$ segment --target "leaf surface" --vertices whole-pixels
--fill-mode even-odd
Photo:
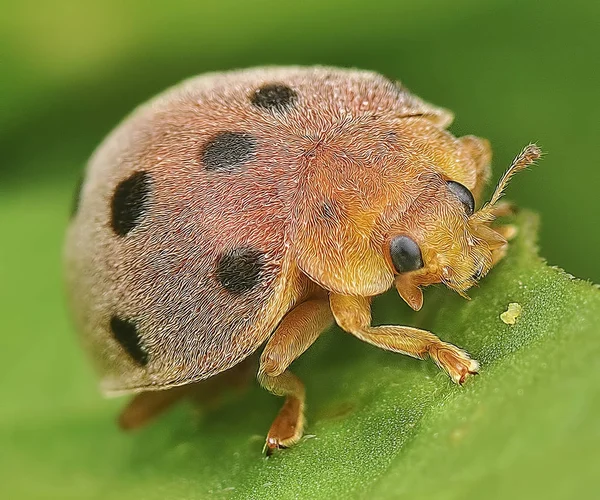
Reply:
[[[460,389],[432,364],[376,349],[334,328],[324,334],[292,367],[307,385],[307,436],[296,446],[267,459],[260,454],[265,434],[282,401],[253,384],[242,394],[226,394],[218,408],[204,409],[184,403],[146,429],[123,435],[113,422],[124,400],[102,400],[96,390],[94,377],[68,323],[61,294],[60,247],[68,197],[62,186],[55,189],[38,188],[5,197],[2,204],[8,231],[21,245],[3,247],[2,262],[27,261],[28,267],[2,266],[2,282],[12,284],[0,297],[10,313],[5,319],[7,345],[2,350],[3,377],[0,382],[6,401],[0,412],[0,464],[3,498],[197,499],[202,498],[395,498],[459,499],[478,496],[486,498],[544,498],[589,497],[596,473],[600,431],[596,418],[600,410],[600,376],[598,330],[600,322],[600,294],[597,288],[546,265],[535,252],[537,217],[524,211],[516,220],[520,232],[506,259],[485,278],[467,301],[440,287],[426,292],[424,309],[415,315],[392,293],[375,300],[374,322],[424,327],[467,350],[482,363],[481,373]],[[499,318],[511,303],[519,303],[523,310],[514,325],[507,325]]]

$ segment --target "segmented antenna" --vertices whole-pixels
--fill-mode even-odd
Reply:
[[[522,151],[513,161],[511,165],[504,174],[500,180],[492,197],[488,205],[495,205],[502,196],[507,185],[511,178],[517,173],[523,170],[534,163],[541,157],[542,153],[541,149],[535,144],[528,144]]]
[[[510,166],[502,176],[489,202],[472,216],[478,219],[486,219],[488,215],[493,218],[493,216],[490,212],[503,195],[506,187],[511,178],[517,173],[523,170],[536,162],[541,157],[542,153],[541,149],[535,144],[528,144],[515,158]]]

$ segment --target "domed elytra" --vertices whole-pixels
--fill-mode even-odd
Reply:
[[[469,189],[463,185],[457,182],[453,181],[447,181],[447,185],[450,190],[459,200],[463,204],[465,211],[468,216],[472,215],[474,213],[475,205],[475,201],[473,196]]]
[[[392,239],[390,243],[390,254],[395,270],[399,273],[414,271],[423,267],[423,262],[420,249],[417,243],[409,237],[404,235],[400,235]]]
[[[149,360],[149,356],[143,345],[139,336],[137,327],[134,322],[129,320],[120,318],[117,316],[112,316],[110,320],[110,328],[114,337],[127,353],[139,366],[146,366]]]
[[[254,155],[256,148],[256,140],[252,135],[242,132],[226,132],[219,133],[215,136],[207,143],[202,152],[202,161],[207,171],[214,171],[233,172],[240,168],[247,161]]]
[[[115,233],[120,236],[125,236],[141,222],[145,215],[149,206],[152,183],[150,174],[143,171],[135,173],[125,180],[119,183],[114,192],[111,205],[111,224]]]
[[[297,100],[297,94],[294,90],[287,86],[282,84],[268,84],[261,87],[254,92],[251,97],[251,101],[254,106],[262,109],[280,112],[286,111],[294,106]]]
[[[221,285],[230,292],[236,294],[240,294],[249,291],[255,287],[260,283],[263,274],[264,264],[264,255],[261,251],[248,247],[240,247],[232,250],[228,251],[221,256],[217,264],[216,275]]]

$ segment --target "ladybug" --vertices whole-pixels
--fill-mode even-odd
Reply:
[[[199,382],[220,374],[221,380],[235,379],[236,367],[263,345],[258,374],[260,385],[286,400],[266,435],[266,452],[295,444],[303,434],[305,386],[288,368],[334,321],[340,328],[373,345],[421,359],[430,358],[459,385],[480,367],[465,351],[424,330],[403,326],[371,326],[371,299],[393,287],[410,307],[419,311],[423,302],[422,287],[439,282],[463,295],[505,254],[510,227],[491,227],[490,223],[508,207],[498,202],[509,178],[539,157],[539,149],[531,144],[515,159],[488,203],[476,211],[476,203],[490,174],[490,149],[487,141],[473,136],[456,138],[446,130],[453,117],[449,111],[426,103],[399,85],[374,72],[324,67],[271,67],[202,75],[183,82],[140,107],[111,133],[91,157],[81,184],[66,237],[65,270],[70,305],[78,331],[101,376],[101,389],[107,394],[136,393],[120,419],[124,428],[140,426]]]

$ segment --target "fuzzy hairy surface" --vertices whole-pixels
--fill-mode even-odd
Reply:
[[[383,292],[393,284],[394,272],[381,248],[389,235],[400,230],[422,235],[424,242],[444,216],[459,233],[466,227],[460,203],[445,191],[445,178],[461,182],[477,196],[488,175],[489,149],[486,142],[469,136],[458,140],[443,129],[452,121],[451,113],[426,103],[380,75],[371,72],[318,67],[308,68],[289,67],[256,69],[203,75],[183,82],[137,109],[100,145],[87,166],[77,208],[67,234],[65,264],[71,306],[81,336],[102,375],[102,388],[109,393],[163,388],[205,379],[238,363],[262,345],[287,312],[308,295],[315,283],[329,291],[369,296]],[[151,188],[142,213],[118,235],[113,228],[111,207],[118,185],[138,172],[145,172]],[[117,316],[135,324],[145,362],[136,363],[111,330],[111,318]],[[224,269],[223,255],[242,250],[260,256],[261,268],[238,283],[230,273],[244,268]],[[266,85],[268,92],[256,93]]]

